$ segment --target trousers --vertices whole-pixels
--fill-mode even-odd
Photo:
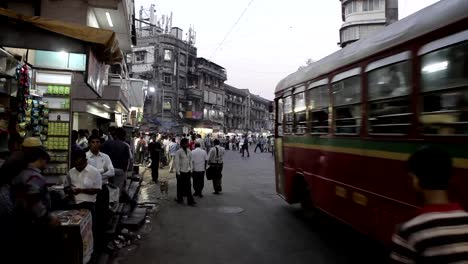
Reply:
[[[177,183],[177,198],[178,202],[183,202],[183,196],[187,197],[187,201],[189,204],[194,202],[194,199],[192,195],[191,189],[191,173],[189,172],[180,172],[180,174],[176,175]]]
[[[219,164],[218,166],[219,166],[218,170],[216,174],[213,178],[212,180],[213,186],[214,191],[217,192],[221,192],[222,190],[222,176],[223,164]]]
[[[205,171],[194,171],[192,176],[193,178],[193,188],[196,194],[202,194],[202,191],[204,187],[204,179]]]

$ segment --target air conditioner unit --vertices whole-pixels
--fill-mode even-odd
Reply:
[[[16,72],[16,68],[18,67],[19,63],[11,54],[6,51],[2,49],[0,49],[0,75],[4,75],[14,77]]]

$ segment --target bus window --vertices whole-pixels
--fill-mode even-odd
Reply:
[[[306,121],[306,107],[305,96],[305,92],[300,92],[302,93],[295,94],[294,97],[294,103],[295,123],[296,127],[295,129],[295,133],[298,134],[302,134],[306,133],[307,128]]]
[[[374,134],[390,134],[403,135],[408,134],[411,124],[410,97],[409,99],[410,87],[410,63],[407,61],[402,62],[380,68],[369,72],[368,77],[369,125],[369,133]]]
[[[316,87],[308,91],[309,110],[309,114],[311,126],[311,133],[316,134],[327,134],[329,131],[329,93],[327,84],[322,86]]]
[[[422,112],[420,118],[421,123],[424,134],[439,134],[444,135],[461,134],[468,135],[468,41],[460,44],[455,45],[429,53],[423,56],[421,60],[422,104]]]
[[[283,136],[283,119],[284,115],[283,106],[283,99],[278,99],[277,102],[277,110],[278,108],[277,117],[277,130],[278,136]]]
[[[333,91],[334,101],[335,130],[335,134],[357,134],[360,132],[361,122],[361,93],[360,76],[353,76],[355,77],[348,78],[338,82],[333,83],[332,87]]]
[[[293,112],[292,103],[292,96],[287,96],[289,97],[284,98],[284,124],[285,122],[284,130],[284,134],[289,134],[293,132],[293,125],[294,121],[293,116],[294,118]]]

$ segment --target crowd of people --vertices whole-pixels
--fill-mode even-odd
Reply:
[[[71,140],[71,167],[66,176],[61,178],[56,186],[63,186],[63,191],[49,190],[50,182],[44,177],[43,173],[51,159],[50,155],[39,138],[33,137],[26,138],[22,144],[22,149],[14,152],[4,161],[0,168],[1,181],[0,190],[0,225],[2,237],[0,246],[5,252],[13,254],[18,263],[25,263],[35,261],[47,263],[63,263],[61,251],[57,249],[63,238],[59,234],[60,221],[53,211],[61,210],[86,209],[91,213],[95,252],[103,246],[103,235],[112,212],[112,204],[117,198],[109,194],[119,192],[116,177],[124,176],[129,167],[132,157],[132,152],[129,144],[125,141],[126,133],[123,128],[110,127],[108,136],[96,129],[89,134],[87,130],[72,131]],[[28,248],[28,255],[17,251],[22,248]]]

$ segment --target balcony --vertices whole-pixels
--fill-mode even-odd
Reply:
[[[227,75],[225,70],[223,69],[216,69],[207,65],[203,64],[199,64],[198,66],[197,64],[197,70],[200,72],[204,72],[217,77],[218,78],[224,81],[227,80]]]
[[[196,97],[197,98],[202,98],[203,94],[203,91],[199,89],[195,88],[187,88],[185,91],[187,96],[190,98]]]

